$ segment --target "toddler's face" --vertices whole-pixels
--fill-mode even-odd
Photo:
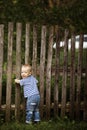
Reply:
[[[29,75],[29,71],[27,67],[22,67],[21,72],[21,77],[24,78],[28,77]]]

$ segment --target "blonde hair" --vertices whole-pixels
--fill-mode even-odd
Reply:
[[[22,64],[22,69],[23,67],[26,68],[29,73],[30,76],[32,73],[32,67],[28,64],[24,64],[23,66]]]

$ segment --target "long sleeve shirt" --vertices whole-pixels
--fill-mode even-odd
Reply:
[[[20,80],[20,86],[23,86],[24,94],[25,99],[26,98],[36,94],[40,94],[39,93],[37,85],[38,82],[35,77],[31,75],[31,76],[28,77]]]

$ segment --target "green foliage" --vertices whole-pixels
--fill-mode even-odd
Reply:
[[[79,130],[77,129],[82,130],[87,130],[87,123],[83,122],[78,122],[72,121],[72,122],[67,119],[69,118],[65,117],[63,120],[59,119],[59,118],[55,120],[56,121],[51,120],[47,122],[42,121],[40,124],[35,124],[27,125],[23,123],[15,122],[6,123],[2,125],[1,124],[0,130],[50,130],[48,129],[53,130]]]
[[[36,0],[35,1],[29,0],[25,0],[27,1],[21,0],[1,0],[0,3],[0,23],[5,23],[9,21],[18,22],[25,22],[30,21],[28,22],[37,23],[37,25],[39,20],[39,24],[56,24],[62,27],[63,28],[67,28],[75,29],[81,32],[86,32],[87,28],[86,24],[87,14],[86,16],[87,8],[87,1],[85,0],[76,0],[72,1],[64,0],[58,2],[60,3],[59,5],[53,4],[51,8],[49,5],[49,1],[42,0],[44,1]]]

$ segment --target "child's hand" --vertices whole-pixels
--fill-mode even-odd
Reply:
[[[15,83],[20,83],[20,80],[19,79],[15,79]]]

